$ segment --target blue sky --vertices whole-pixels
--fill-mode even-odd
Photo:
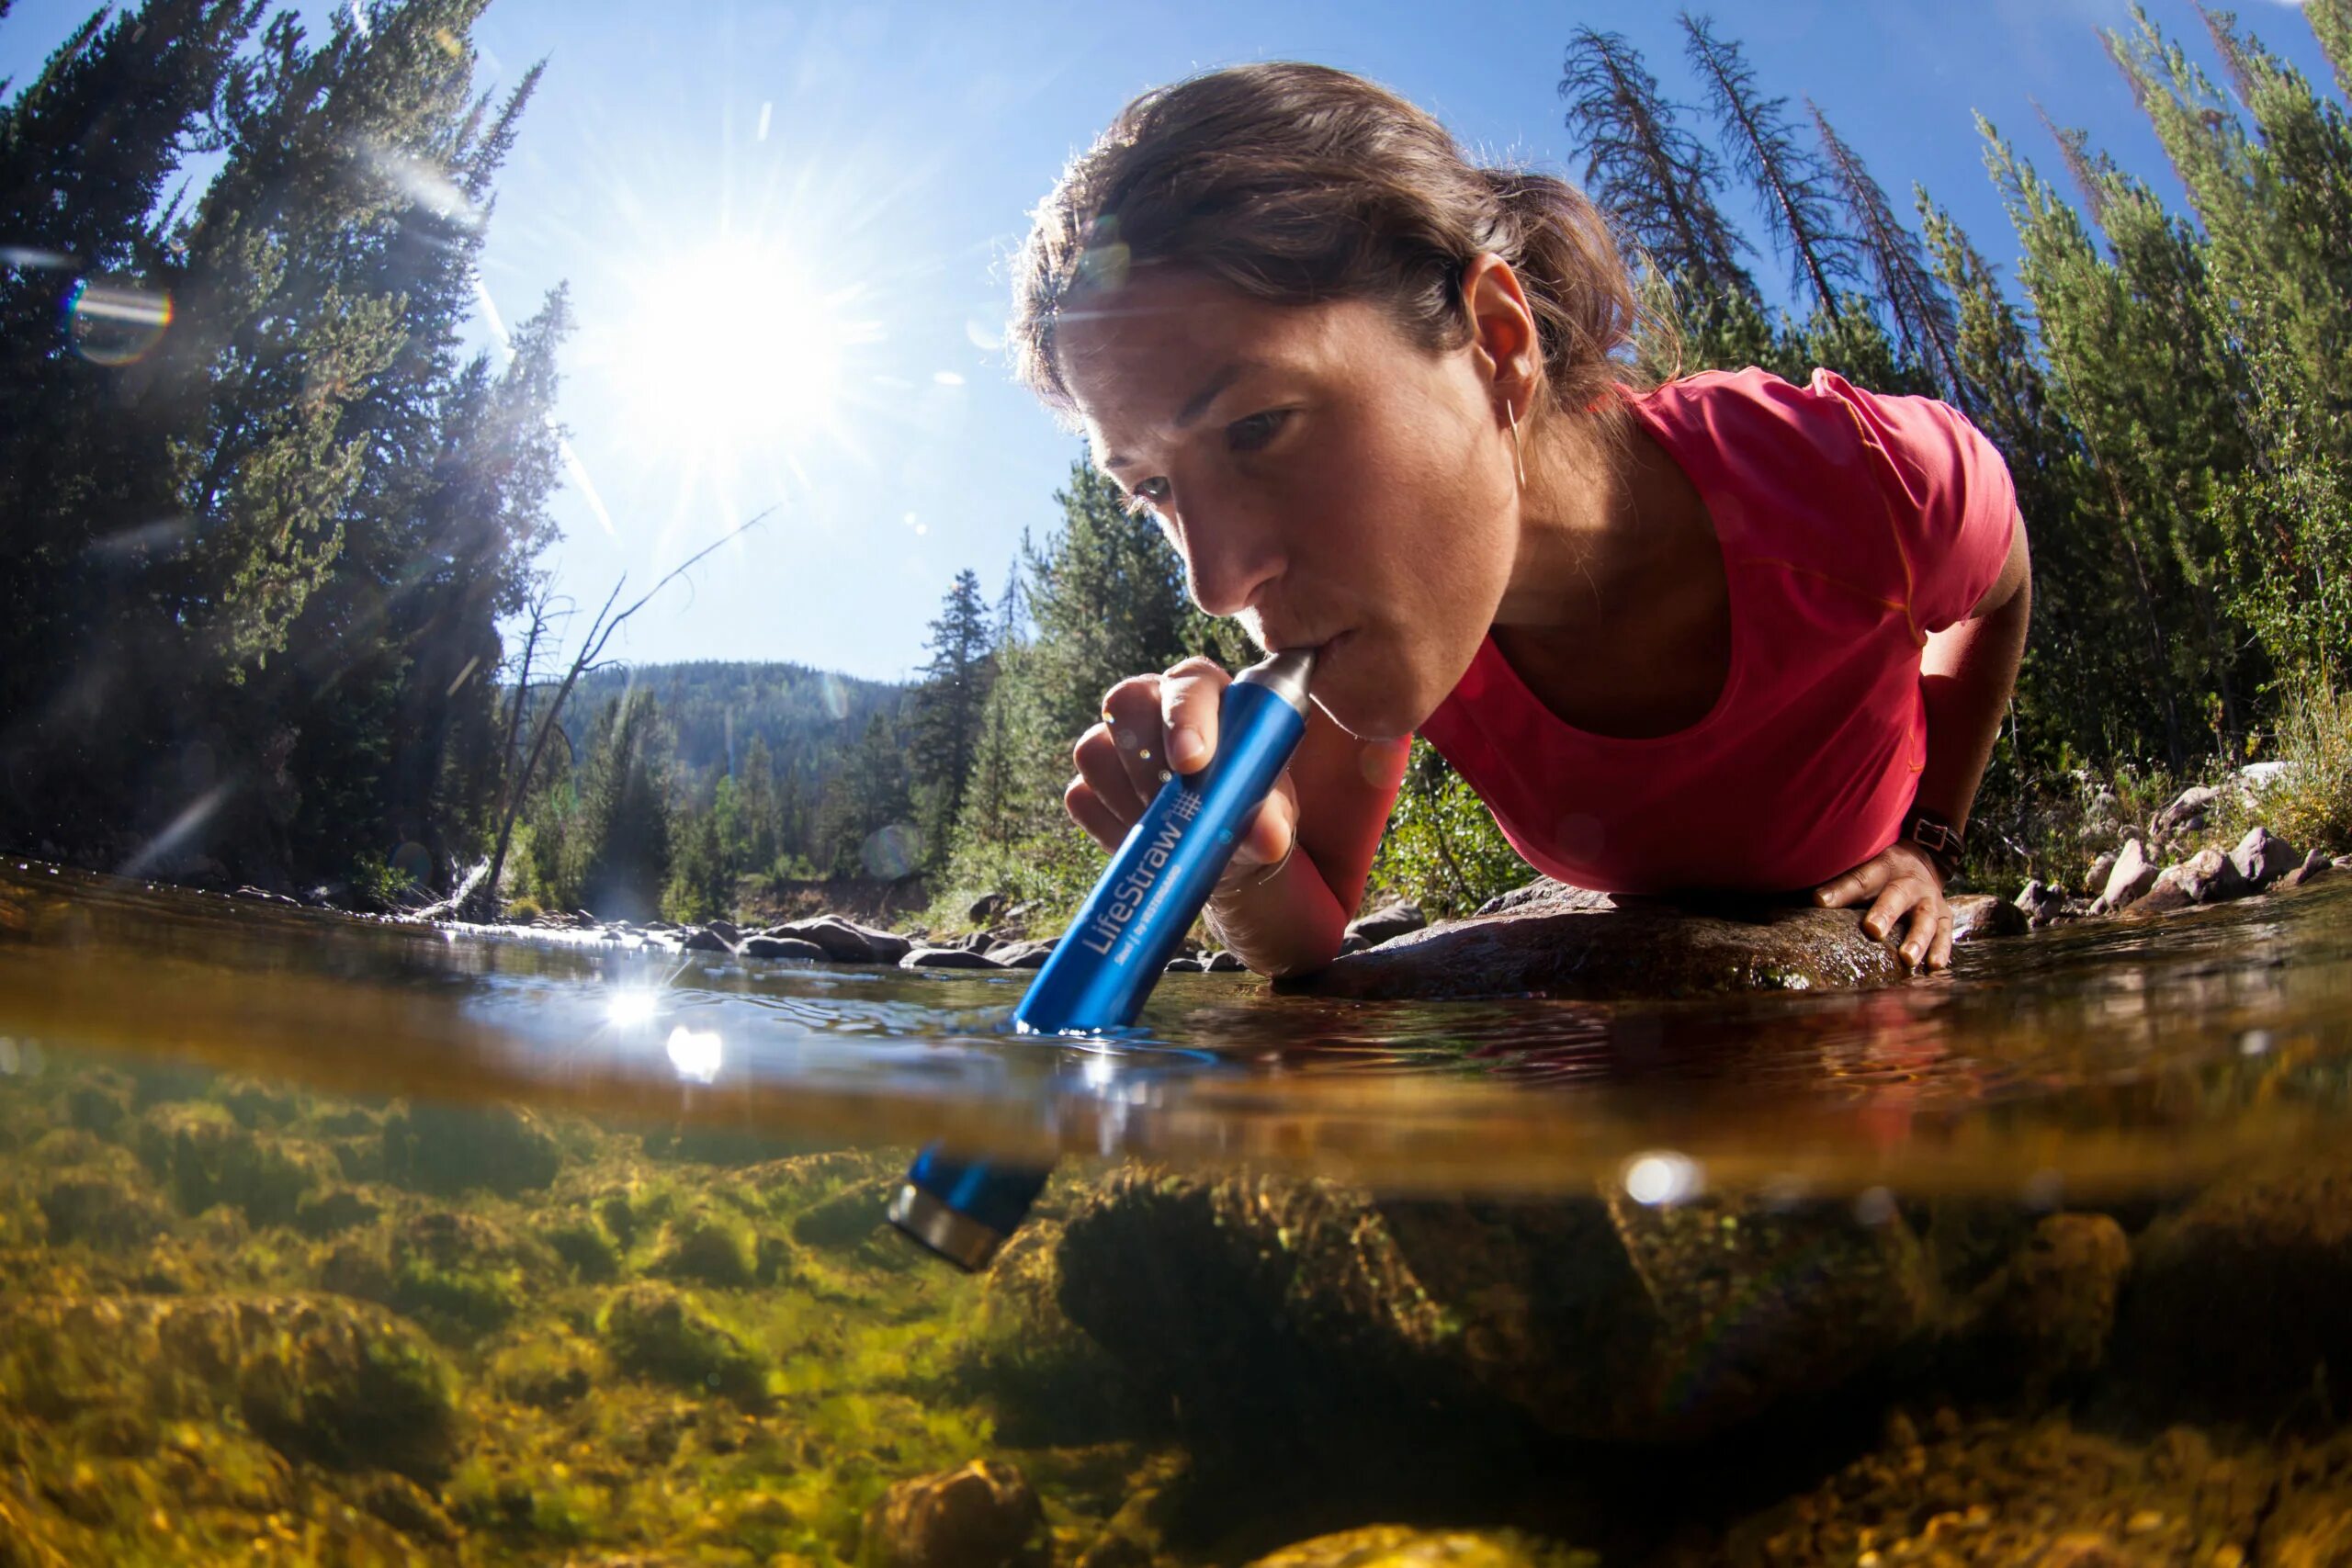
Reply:
[[[582,329],[568,355],[561,409],[578,466],[559,501],[558,581],[595,602],[621,571],[641,584],[762,507],[776,510],[626,628],[628,659],[785,659],[878,679],[902,678],[922,661],[924,628],[958,569],[1001,585],[1022,531],[1053,526],[1052,493],[1080,448],[1010,382],[995,341],[1004,311],[1006,259],[1055,173],[1136,91],[1204,68],[1256,59],[1306,58],[1368,73],[1431,108],[1482,155],[1575,174],[1555,89],[1566,33],[1583,22],[1628,35],[1673,96],[1694,100],[1670,6],[1647,0],[1429,5],[1427,1],[778,5],[701,0],[494,0],[476,32],[487,78],[510,82],[537,58],[550,64],[503,180],[482,263],[485,342],[568,278]],[[2130,24],[2126,0],[1724,0],[1709,8],[1773,92],[1814,98],[1893,194],[1923,181],[1996,260],[2012,257],[2016,241],[1983,170],[1971,114],[1981,111],[2054,170],[2030,102],[2168,187],[2160,152],[2100,49],[2096,28]],[[0,73],[19,80],[89,5],[21,0],[0,28]],[[2327,71],[2294,6],[2250,0],[2244,21],[2320,81]],[[2154,0],[2154,19],[2209,56],[2187,0]]]

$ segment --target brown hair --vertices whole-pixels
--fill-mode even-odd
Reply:
[[[1376,84],[1332,67],[1272,62],[1223,69],[1138,96],[1088,151],[1074,160],[1038,209],[1016,265],[1010,338],[1019,378],[1057,412],[1075,412],[1054,347],[1056,317],[1077,293],[1116,285],[1135,266],[1166,263],[1194,268],[1259,299],[1289,306],[1358,299],[1383,305],[1411,339],[1433,353],[1463,344],[1471,333],[1460,288],[1464,267],[1481,253],[1494,252],[1514,269],[1536,321],[1554,405],[1573,412],[1606,402],[1611,384],[1630,373],[1616,358],[1632,344],[1639,311],[1626,265],[1606,222],[1589,199],[1561,179],[1540,174],[1474,165],[1435,118]]]

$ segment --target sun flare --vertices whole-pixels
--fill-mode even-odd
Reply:
[[[701,458],[723,467],[779,447],[786,451],[838,420],[850,351],[879,335],[871,322],[856,320],[854,288],[828,292],[787,253],[779,248],[722,242],[647,268],[638,286],[634,308],[616,333],[607,365],[628,407],[631,436],[668,458]]]

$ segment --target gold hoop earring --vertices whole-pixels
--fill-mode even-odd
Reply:
[[[1526,484],[1523,453],[1519,428],[1516,423],[1515,409],[1507,400],[1506,412],[1514,450],[1514,457],[1519,488],[1523,491]]]

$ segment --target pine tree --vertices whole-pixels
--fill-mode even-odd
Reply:
[[[934,863],[944,863],[954,824],[960,815],[979,744],[988,695],[995,676],[991,618],[976,573],[967,569],[958,574],[944,601],[940,616],[932,622],[926,647],[931,655],[914,693],[912,773],[927,852]]]
[[[1923,373],[1936,393],[1970,413],[1970,389],[1958,363],[1954,310],[1929,265],[1919,238],[1897,220],[1883,191],[1857,153],[1837,133],[1816,104],[1805,100],[1822,145],[1826,165],[1876,283],[1903,363]]]
[[[567,878],[582,905],[603,918],[644,919],[656,913],[670,875],[673,850],[669,784],[669,747],[657,702],[650,692],[639,689],[608,705],[598,719],[587,778],[581,788],[577,821],[566,845],[570,860]]]
[[[1703,310],[1728,298],[1754,299],[1757,287],[1739,258],[1751,248],[1720,210],[1721,169],[1713,149],[1677,123],[1679,108],[1667,100],[1638,53],[1622,35],[1587,27],[1577,29],[1567,49],[1558,92],[1568,102],[1566,122],[1586,161],[1584,178],[1590,195],[1675,288],[1689,309]]]
[[[1776,244],[1791,259],[1792,283],[1820,310],[1836,315],[1840,295],[1858,286],[1860,275],[1854,238],[1838,224],[1836,195],[1830,176],[1818,160],[1800,146],[1785,117],[1786,97],[1764,98],[1736,41],[1717,38],[1712,20],[1680,13],[1690,62],[1702,84],[1734,168],[1752,186]]]

